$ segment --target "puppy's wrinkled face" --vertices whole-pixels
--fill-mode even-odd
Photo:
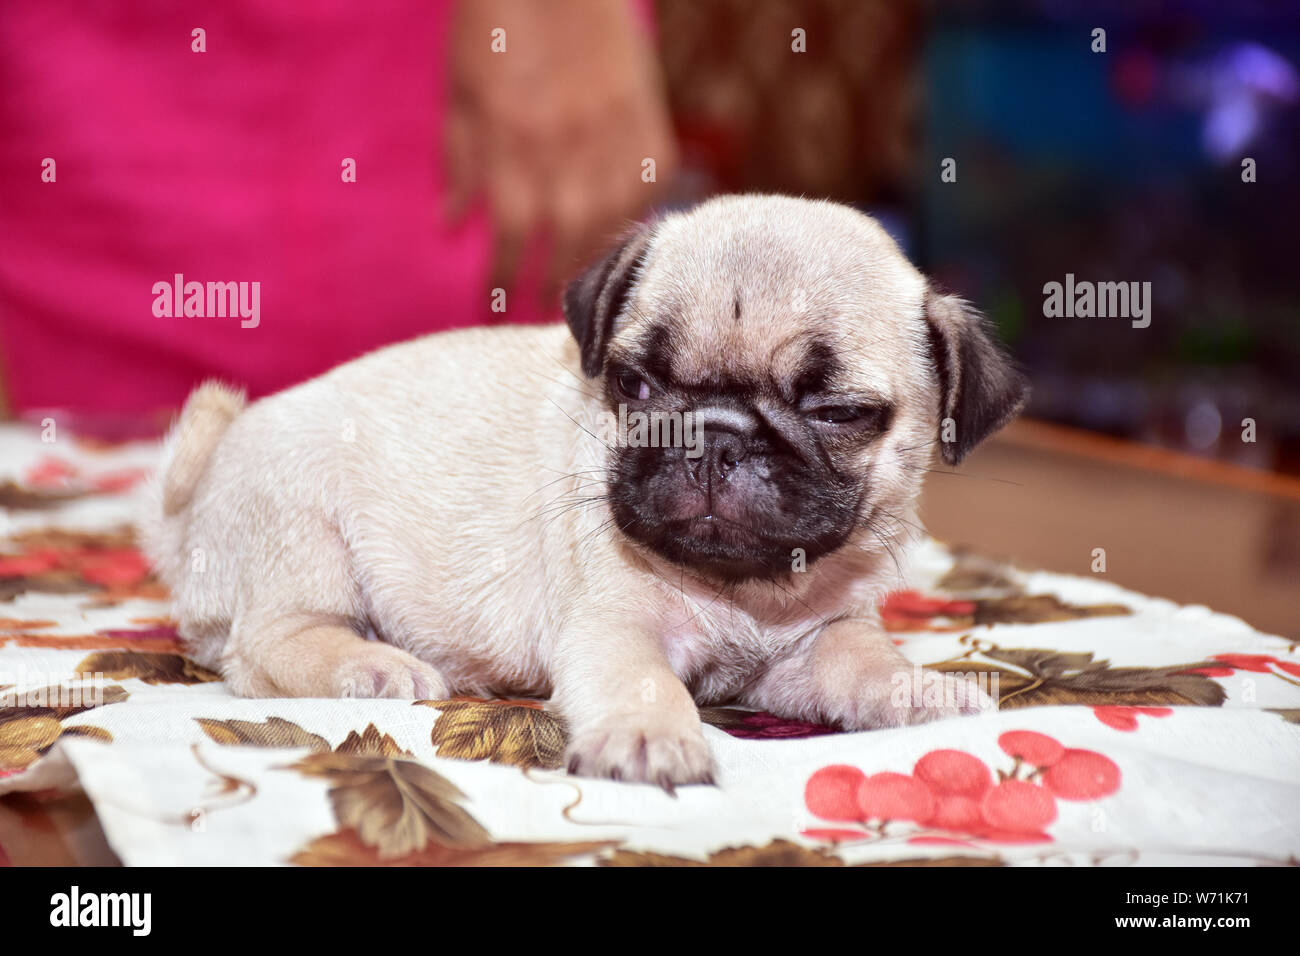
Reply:
[[[723,581],[781,577],[833,552],[874,540],[911,505],[934,447],[945,391],[934,349],[943,347],[927,317],[927,284],[874,221],[846,207],[777,197],[729,197],[672,217],[634,236],[569,290],[565,309],[582,349],[584,370],[599,382],[609,414],[621,423],[609,454],[609,497],[613,518],[623,534],[674,564]]]
[[[690,334],[674,334],[672,321],[647,323],[612,349],[603,382],[610,404],[641,415],[641,421],[666,423],[655,436],[662,447],[617,447],[612,451],[610,497],[615,522],[626,533],[669,560],[726,580],[787,574],[801,549],[809,563],[843,545],[858,527],[868,489],[862,454],[891,429],[896,409],[889,396],[853,386],[831,341],[813,331],[788,338],[777,353],[749,362],[741,356],[705,367],[691,360]]]

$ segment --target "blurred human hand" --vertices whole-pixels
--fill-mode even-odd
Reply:
[[[528,242],[542,229],[550,234],[552,253],[546,280],[548,293],[625,218],[636,216],[651,200],[656,184],[643,182],[643,161],[654,159],[657,180],[664,181],[677,163],[677,154],[653,48],[634,20],[632,5],[625,0],[459,0],[451,35],[449,100],[445,138],[449,189],[447,214],[458,219],[476,198],[486,198],[494,224],[495,244],[490,280],[492,288],[512,285]],[[494,30],[504,30],[504,52],[493,52]]]

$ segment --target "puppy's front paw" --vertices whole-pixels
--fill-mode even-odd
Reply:
[[[927,670],[919,681],[913,671],[903,671],[879,676],[866,681],[859,686],[851,704],[841,718],[840,723],[847,730],[869,730],[915,725],[949,717],[968,716],[997,710],[997,702],[970,680],[950,674]]]
[[[675,785],[698,784],[714,785],[713,761],[698,718],[676,720],[657,714],[633,713],[612,717],[589,729],[573,735],[566,753],[567,768],[571,774],[654,784],[673,794]]]
[[[440,672],[431,665],[394,646],[377,642],[360,642],[339,665],[334,674],[336,697],[352,698],[439,699],[447,697],[447,684]]]

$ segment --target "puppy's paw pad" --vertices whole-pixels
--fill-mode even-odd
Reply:
[[[436,668],[393,646],[369,642],[351,654],[335,673],[337,696],[345,698],[439,699],[447,697],[447,686],[444,678]]]
[[[692,784],[715,785],[712,755],[699,727],[692,726],[675,729],[658,725],[652,720],[619,719],[577,735],[572,739],[566,753],[567,768],[571,774],[656,785],[672,793],[676,786]]]

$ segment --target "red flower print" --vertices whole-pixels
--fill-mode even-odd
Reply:
[[[102,473],[91,477],[88,482],[93,490],[103,493],[117,493],[129,490],[149,476],[150,470],[146,468],[127,468],[120,470]]]
[[[0,555],[0,578],[27,578],[58,571],[73,572],[87,582],[106,588],[138,585],[150,575],[150,565],[139,549],[129,548],[108,549],[98,548],[71,548],[63,550],[43,548],[16,555]]]
[[[869,776],[861,783],[858,793],[858,802],[863,818],[885,821],[896,820],[910,820],[920,823],[926,822],[933,816],[935,809],[935,796],[926,784],[908,775],[885,772]]]
[[[863,817],[858,800],[859,788],[866,779],[865,773],[856,767],[844,765],[831,765],[818,770],[808,780],[805,787],[805,803],[810,812],[821,818],[831,820],[858,820]]]
[[[1300,678],[1300,663],[1280,660],[1274,656],[1258,654],[1225,653],[1211,656],[1209,659],[1224,665],[1220,667],[1209,667],[1195,668],[1186,672],[1211,677],[1230,677],[1238,671],[1269,674],[1294,684],[1284,674]]]
[[[73,464],[52,456],[47,456],[24,473],[23,480],[28,487],[48,491],[72,491],[82,489],[109,494],[127,491],[149,476],[151,469],[134,467],[88,475],[82,472]]]
[[[969,601],[956,601],[948,599],[927,597],[914,590],[906,590],[892,593],[886,596],[879,609],[882,621],[886,626],[901,625],[898,629],[904,629],[909,625],[922,624],[936,617],[969,617],[975,613],[976,603]]]
[[[86,554],[80,559],[78,569],[82,577],[86,580],[106,587],[121,584],[134,584],[142,580],[149,574],[150,564],[138,550],[118,550],[116,551],[98,551]]]
[[[1008,731],[998,738],[999,747],[1007,754],[1036,767],[1050,767],[1064,754],[1065,748],[1052,737],[1032,731]]]
[[[1043,784],[1059,798],[1071,800],[1091,800],[1109,795],[1118,790],[1121,776],[1119,769],[1109,758],[1093,751],[1078,749],[1069,749],[1043,776]]]
[[[942,795],[937,798],[935,812],[931,820],[934,826],[947,830],[966,832],[979,828],[983,822],[981,804],[977,799],[956,795]]]
[[[63,460],[52,456],[46,456],[27,470],[24,476],[24,483],[33,488],[44,489],[66,489],[77,474],[76,468]]]
[[[1224,677],[1231,676],[1235,673],[1231,667],[1205,667],[1203,668],[1194,668],[1181,673],[1194,674],[1209,677]]]
[[[914,844],[973,846],[972,840],[1008,844],[1045,843],[1052,839],[1044,830],[1058,818],[1057,799],[1092,800],[1118,791],[1121,771],[1109,758],[1090,750],[1068,749],[1048,735],[1024,730],[1004,733],[997,740],[1002,750],[1016,761],[1011,769],[994,774],[984,762],[971,754],[951,749],[932,750],[917,761],[912,775],[885,771],[868,776],[856,767],[835,764],[816,771],[804,786],[807,810],[824,819],[857,823],[861,829],[827,828],[804,830],[805,837],[834,843],[876,841],[901,837]],[[1152,716],[1166,716],[1168,708],[1112,708]],[[891,830],[901,824],[910,825],[911,832],[902,835]]]
[[[1015,833],[1037,833],[1057,818],[1057,811],[1053,795],[1042,787],[1022,780],[1008,779],[988,791],[981,802],[980,811],[983,818],[993,830]]]
[[[1171,708],[1161,707],[1103,706],[1093,707],[1094,714],[1101,722],[1118,730],[1128,732],[1136,731],[1138,727],[1138,715],[1144,715],[1155,717],[1166,717],[1173,713]]]
[[[915,777],[925,782],[938,794],[964,796],[977,799],[992,786],[992,775],[988,767],[976,757],[961,751],[953,750],[937,750],[927,754],[918,761],[914,769]]]
[[[24,554],[0,556],[0,577],[26,577],[51,571],[57,568],[61,562],[59,552],[49,549],[42,549]]]
[[[1268,673],[1270,664],[1276,663],[1276,658],[1266,655],[1236,654],[1220,654],[1211,656],[1210,660],[1219,661],[1234,669],[1262,673]]]
[[[862,831],[858,830],[825,828],[827,829],[809,829],[801,831],[802,835],[808,838],[834,844],[856,842],[862,839]]]

